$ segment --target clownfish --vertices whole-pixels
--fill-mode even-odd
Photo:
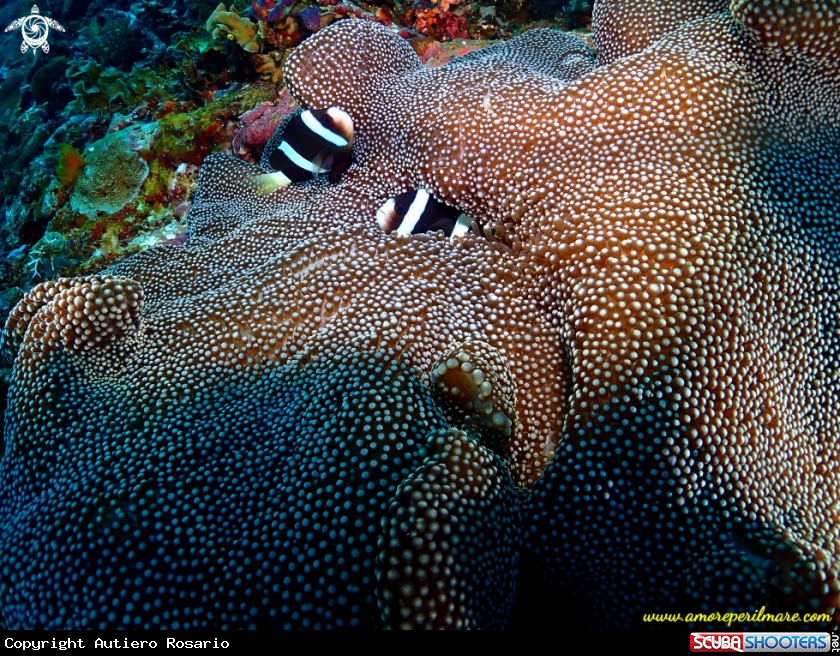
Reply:
[[[445,235],[451,238],[462,237],[468,232],[472,219],[456,208],[437,201],[424,188],[403,193],[385,202],[379,209],[376,216],[379,225],[385,233],[395,232],[399,235],[407,235],[438,231],[443,231]]]
[[[261,166],[274,172],[255,176],[249,180],[254,192],[262,195],[269,194],[294,182],[306,182],[328,172],[330,183],[337,183],[350,163],[354,135],[352,119],[347,113],[336,107],[320,110],[299,110],[280,126],[266,144],[261,160]]]

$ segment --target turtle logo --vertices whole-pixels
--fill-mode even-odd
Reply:
[[[21,45],[21,52],[26,53],[30,46],[33,50],[34,55],[40,46],[45,54],[49,52],[49,45],[47,41],[50,26],[58,31],[65,32],[64,28],[55,20],[40,15],[37,5],[33,5],[30,15],[16,20],[6,27],[5,32],[9,32],[22,26],[23,43]]]

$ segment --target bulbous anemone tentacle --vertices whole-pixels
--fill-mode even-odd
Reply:
[[[606,65],[625,57],[638,53],[681,26],[686,22],[722,12],[728,8],[729,0],[694,0],[687,2],[672,0],[653,2],[646,0],[599,0],[593,7],[593,33],[598,52],[599,64]]]
[[[427,440],[431,454],[421,466],[401,483],[389,506],[377,562],[377,596],[385,624],[393,628],[461,629],[503,628],[514,603],[521,537],[519,506],[521,495],[514,486],[506,467],[497,456],[461,430],[450,429],[434,432]]]
[[[816,0],[805,2],[798,0],[778,0],[774,3],[758,2],[754,0],[730,0],[729,7],[733,17],[743,25],[757,41],[766,47],[788,53],[793,56],[817,57],[836,68],[840,45],[836,36],[837,32],[840,27],[840,16],[836,3],[832,0]]]
[[[4,563],[16,573],[3,582],[4,620],[19,627],[96,626],[239,626],[286,628],[379,627],[375,595],[376,543],[394,490],[432,454],[424,436],[447,427],[418,371],[386,351],[366,352],[346,347],[314,363],[274,370],[259,378],[246,376],[191,399],[157,398],[163,413],[144,412],[139,396],[131,407],[113,411],[113,391],[89,385],[74,403],[86,421],[87,433],[77,436],[60,429],[61,403],[39,409],[41,420],[50,416],[54,424],[35,435],[15,424],[1,484],[16,472],[16,495],[4,497]],[[32,598],[56,608],[84,608],[82,615],[35,613]],[[43,572],[74,573],[61,587],[39,582]],[[164,581],[147,577],[162,562],[177,566]],[[168,428],[173,406],[178,408],[178,432]],[[88,447],[99,454],[94,462],[84,457]],[[121,440],[114,437],[133,434],[140,439]]]
[[[57,348],[45,359],[25,342],[20,348],[11,392],[8,446],[0,473],[0,514],[3,522],[1,579],[4,620],[11,626],[329,627],[382,625],[375,592],[376,545],[389,504],[401,482],[423,465],[430,453],[425,436],[451,427],[428,383],[430,365],[453,344],[486,340],[503,354],[516,354],[524,339],[487,329],[490,319],[530,325],[529,352],[558,363],[551,327],[538,317],[528,279],[510,257],[492,250],[481,240],[455,245],[434,235],[400,240],[378,232],[326,231],[315,241],[289,229],[287,247],[300,235],[298,246],[265,262],[264,239],[270,223],[256,220],[220,238],[182,249],[164,248],[128,262],[154,291],[143,312],[144,337],[118,370],[90,367],[91,353]],[[524,485],[544,461],[520,435],[509,436],[514,452],[522,455],[516,481]],[[483,270],[489,286],[512,300],[509,307],[455,303],[460,294],[481,295]],[[455,280],[447,267],[468,252],[471,262]],[[213,261],[214,249],[240,244],[227,263]],[[518,358],[523,379],[538,378],[532,361]],[[216,270],[215,287],[199,292],[191,273],[208,282]],[[160,584],[153,577],[162,565],[179,573]],[[475,622],[503,622],[503,604],[495,615],[474,616]],[[67,572],[73,583],[60,589],[48,583]],[[184,267],[166,271],[169,253],[183,259]],[[392,266],[407,253],[417,260],[413,268]],[[47,608],[75,609],[73,617],[49,615]],[[108,572],[124,572],[117,590]]]
[[[579,79],[592,71],[596,65],[596,51],[579,35],[548,29],[534,29],[523,33],[514,40],[495,43],[457,58],[447,65],[452,69],[463,66],[469,67],[479,62],[505,68],[523,68],[534,74],[544,75],[566,83]]]
[[[477,431],[482,437],[482,444],[499,454],[504,453],[507,440],[522,429],[518,417],[515,385],[507,361],[498,350],[483,342],[469,341],[447,352],[434,365],[430,374],[431,386],[441,395],[445,406],[450,410],[452,423],[470,431]]]
[[[291,54],[284,70],[284,80],[291,94],[306,109],[320,109],[335,106],[349,113],[353,120],[355,133],[354,150],[354,161],[364,164],[391,139],[390,124],[401,117],[388,116],[388,112],[381,100],[389,83],[423,68],[419,57],[405,40],[386,30],[356,29],[358,25],[342,25],[344,21],[335,24],[336,39],[305,41]]]
[[[11,312],[4,329],[3,338],[5,348],[14,353],[23,341],[40,342],[47,347],[84,351],[97,347],[102,348],[126,334],[133,332],[138,327],[145,296],[142,286],[132,280],[104,275],[75,279],[60,279],[54,283],[48,282],[39,284],[22,299]]]
[[[535,520],[526,537],[527,571],[547,589],[573,591],[580,610],[593,625],[644,626],[643,612],[716,612],[722,599],[734,607],[824,613],[817,624],[838,621],[838,529],[834,520],[836,443],[838,392],[835,375],[840,357],[836,328],[838,247],[838,90],[836,38],[825,38],[839,13],[821,3],[756,3],[742,5],[734,17],[725,12],[687,23],[652,44],[583,80],[575,94],[598,107],[584,121],[607,148],[594,158],[590,147],[570,148],[566,174],[576,167],[577,190],[544,207],[574,212],[554,222],[555,244],[548,245],[560,274],[552,296],[566,299],[564,316],[576,386],[561,445],[530,499],[526,514]],[[751,15],[767,27],[782,16],[800,15],[796,44],[769,45],[740,23]],[[598,591],[608,587],[637,610],[631,615],[605,615]],[[620,136],[628,124],[642,142],[657,143],[656,151],[641,157],[626,150]],[[629,85],[607,104],[601,104],[599,76]],[[691,121],[699,114],[714,120],[720,131],[695,133]],[[609,151],[622,153],[620,166],[608,171]],[[732,247],[702,243],[712,233],[716,241],[733,237]],[[659,141],[654,135],[664,129],[677,141]],[[623,103],[652,109],[626,114]],[[812,4],[821,6],[822,20],[813,20]],[[654,214],[647,191],[660,197]],[[700,205],[720,196],[718,207]],[[675,268],[666,262],[686,255]]]

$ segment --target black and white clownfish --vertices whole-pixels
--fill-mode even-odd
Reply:
[[[354,135],[352,118],[337,106],[321,110],[298,110],[281,124],[266,144],[260,163],[263,168],[270,169],[272,173],[255,176],[250,181],[254,191],[260,194],[269,194],[294,182],[306,182],[328,172],[330,183],[337,183],[350,163]]]
[[[461,237],[468,232],[472,219],[464,214],[457,208],[439,202],[423,189],[403,193],[385,202],[377,212],[377,222],[384,232],[389,233],[395,232],[399,235],[417,234],[442,230],[449,238]]]

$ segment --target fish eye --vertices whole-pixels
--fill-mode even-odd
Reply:
[[[323,124],[327,126],[332,125],[333,122],[331,117],[329,115],[325,115],[324,119],[322,120]]]
[[[400,214],[405,214],[407,210],[407,208],[403,205],[401,204],[396,206],[396,212]]]

